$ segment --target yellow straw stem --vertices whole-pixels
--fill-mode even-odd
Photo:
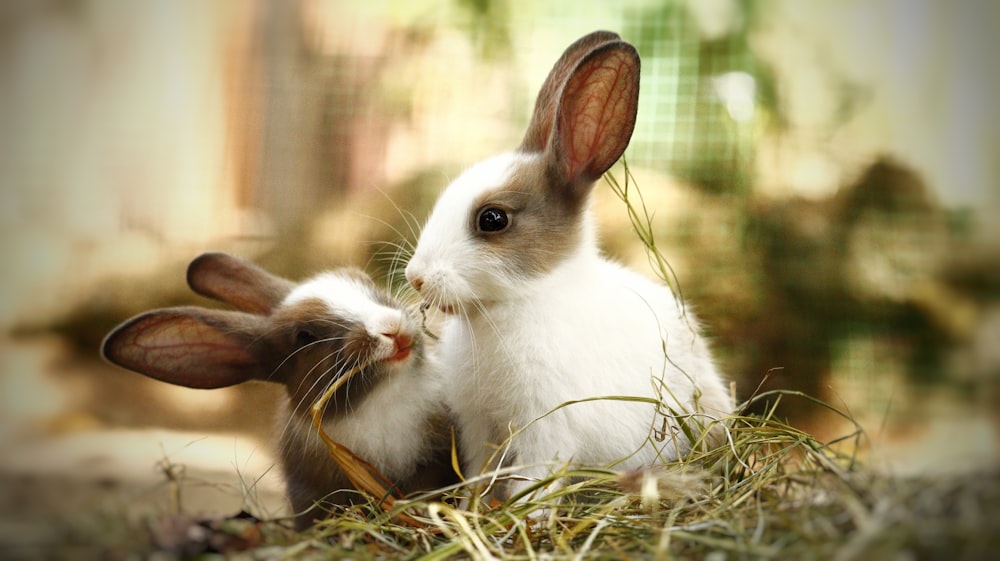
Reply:
[[[332,458],[344,472],[353,486],[359,490],[382,500],[383,511],[394,508],[396,498],[387,490],[393,487],[393,483],[373,466],[345,446],[334,440],[326,433],[322,423],[322,413],[327,403],[338,389],[370,363],[363,363],[348,371],[333,383],[311,407],[311,417],[318,434],[327,447]],[[418,522],[403,512],[396,516],[403,522],[416,526],[423,526]]]

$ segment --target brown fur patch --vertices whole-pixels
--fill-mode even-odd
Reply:
[[[539,159],[518,167],[506,185],[484,194],[474,203],[467,227],[474,238],[479,240],[497,257],[497,261],[508,265],[511,274],[532,278],[539,276],[553,269],[579,246],[582,227],[580,217],[585,200],[566,196],[568,190],[551,185],[551,174],[545,160]],[[506,230],[494,233],[480,232],[477,227],[479,213],[489,207],[501,208],[508,213],[510,224]]]
[[[273,367],[273,379],[286,384],[294,415],[308,415],[311,407],[337,378],[370,358],[375,342],[362,325],[334,315],[322,301],[310,299],[298,303],[290,308],[279,310],[274,317],[272,343],[276,347],[267,354],[276,358]],[[332,418],[349,413],[351,408],[359,406],[383,374],[381,365],[375,363],[355,375],[333,395],[326,407],[325,417]]]
[[[294,286],[292,282],[272,274],[253,263],[237,257],[223,253],[204,253],[190,263],[186,274],[189,286],[196,292],[202,295],[228,304],[243,312],[258,314],[268,314],[279,306],[281,302]]]

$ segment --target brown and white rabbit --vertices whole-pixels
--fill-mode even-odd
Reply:
[[[405,491],[432,490],[452,481],[447,413],[441,398],[442,388],[429,363],[419,326],[403,306],[358,269],[346,268],[324,273],[298,284],[276,276],[247,261],[222,253],[207,253],[195,259],[187,270],[188,285],[197,293],[231,305],[236,311],[187,306],[152,310],[132,318],[115,328],[102,343],[102,354],[109,362],[171,384],[208,390],[254,380],[283,384],[289,397],[280,420],[278,450],[298,528],[306,528],[324,512],[312,508],[314,503],[347,504],[358,497],[313,427],[310,407],[340,375],[362,364],[363,368],[334,393],[323,414],[323,426],[328,435],[360,456]]]
[[[541,89],[529,127],[518,150],[481,161],[460,175],[439,197],[406,268],[406,277],[427,302],[447,314],[439,345],[444,370],[456,375],[446,399],[461,430],[460,447],[466,474],[498,467],[496,447],[514,432],[502,464],[517,466],[527,478],[544,476],[553,462],[632,468],[678,458],[711,426],[711,438],[717,441],[721,427],[716,421],[731,411],[727,388],[695,321],[667,287],[609,261],[600,254],[588,197],[596,181],[623,154],[633,130],[637,111],[640,60],[635,49],[612,32],[594,32],[573,43],[558,60]],[[524,490],[532,482],[522,480],[492,491],[501,499]],[[601,399],[615,396],[640,399]],[[586,400],[560,408],[563,403]]]

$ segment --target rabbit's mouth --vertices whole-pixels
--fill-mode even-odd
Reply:
[[[409,357],[411,353],[411,348],[407,347],[399,350],[393,355],[387,359],[390,362],[400,362],[405,360]]]
[[[391,363],[395,363],[404,361],[412,355],[413,346],[400,347],[393,355],[392,355],[385,360]]]
[[[440,303],[432,303],[432,301],[425,299],[420,305],[419,309],[421,314],[425,314],[427,310],[435,307],[442,313],[448,315],[454,315],[458,312],[456,306],[450,304]],[[426,321],[426,316],[424,316],[424,320]]]
[[[391,354],[384,359],[387,363],[401,363],[410,357],[414,350],[417,343],[415,338],[406,334],[401,333],[393,336],[392,341],[393,345]]]

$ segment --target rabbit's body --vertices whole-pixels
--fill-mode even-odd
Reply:
[[[442,369],[457,376],[447,400],[460,427],[466,462],[473,470],[485,467],[493,445],[503,443],[512,430],[526,429],[515,439],[508,462],[525,466],[524,474],[543,476],[548,462],[560,461],[599,466],[622,459],[618,467],[626,469],[674,459],[691,447],[675,418],[664,422],[666,410],[649,403],[611,399],[572,404],[541,418],[562,404],[583,399],[618,396],[653,398],[681,413],[711,412],[716,418],[728,410],[729,398],[704,340],[698,336],[696,322],[667,288],[603,258],[585,244],[574,254],[539,278],[517,280],[515,294],[496,300],[488,296],[448,318],[441,335]],[[707,418],[695,416],[693,426]]]
[[[238,312],[190,306],[152,310],[127,321],[108,334],[101,351],[113,363],[171,384],[207,389],[229,386],[253,380],[281,383],[288,393],[278,421],[278,453],[298,528],[305,528],[324,513],[312,508],[316,502],[342,506],[360,498],[314,428],[311,407],[340,376],[352,375],[327,403],[322,413],[323,430],[406,491],[434,489],[451,481],[449,420],[438,373],[424,347],[418,324],[403,307],[358,269],[342,269],[322,274],[297,284],[270,274],[252,264],[224,254],[205,254],[190,264],[187,281],[196,292],[234,306]]]
[[[443,191],[421,235],[405,273],[426,301],[448,314],[441,338],[442,369],[455,377],[447,399],[460,428],[465,470],[473,472],[516,463],[527,476],[541,476],[555,462],[629,468],[677,458],[692,447],[686,433],[697,438],[730,409],[725,385],[694,320],[667,288],[600,256],[588,196],[596,180],[624,151],[634,124],[638,85],[638,57],[633,48],[609,32],[596,32],[573,44],[556,64],[539,96],[531,124],[519,151],[488,158],[465,172]],[[521,482],[511,489],[494,491],[500,498],[528,484]],[[513,433],[509,450],[493,453]]]
[[[429,402],[423,398],[430,394],[435,381],[427,376],[402,373],[374,388],[358,407],[352,408],[349,414],[333,419],[324,419],[323,428],[327,435],[379,469],[380,473],[407,491],[434,489],[455,481],[445,463],[450,446],[450,437],[447,428],[450,420],[441,407],[441,402]],[[285,477],[288,496],[295,512],[304,512],[319,500],[333,504],[349,504],[359,497],[338,465],[333,461],[327,446],[320,438],[310,418],[295,412],[291,400],[286,400],[277,420],[281,434],[278,451]],[[320,513],[309,513],[305,518],[310,521]]]

